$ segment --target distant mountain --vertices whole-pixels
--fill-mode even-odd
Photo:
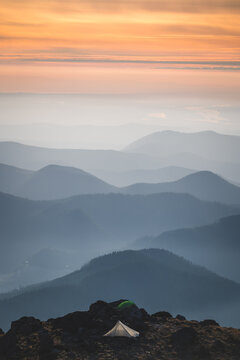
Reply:
[[[144,196],[140,195],[106,194],[76,196],[67,199],[52,201],[32,201],[0,193],[0,227],[1,231],[0,274],[11,272],[21,265],[27,258],[44,248],[53,248],[57,250],[73,250],[80,253],[79,260],[80,265],[85,261],[108,250],[118,249],[128,244],[136,238],[148,235],[157,235],[163,231],[172,230],[183,227],[188,227],[204,225],[217,220],[222,217],[240,213],[238,208],[221,204],[201,201],[189,195],[165,193]]]
[[[151,247],[167,249],[196,263],[202,265],[215,272],[223,276],[238,282],[240,282],[240,240],[240,215],[227,217],[215,223],[210,225],[200,227],[180,229],[163,233],[157,237],[149,237],[137,240],[135,244],[135,248],[153,248]]]
[[[211,160],[208,158],[204,158],[194,154],[178,152],[178,153],[168,156],[161,158],[161,162],[162,166],[178,166],[186,168],[195,169],[199,171],[208,171],[213,172],[227,179],[233,183],[240,183],[240,164],[238,163],[218,161]]]
[[[160,156],[162,157],[180,153],[190,153],[210,160],[223,162],[240,163],[239,153],[240,155],[240,136],[224,135],[211,131],[206,131],[195,133],[185,133],[170,131],[165,131],[161,132],[156,132],[146,136],[134,142],[124,149],[128,152],[147,154],[154,156]]]
[[[108,193],[116,191],[115,187],[108,184],[94,176],[88,173],[76,168],[53,165],[49,165],[41,170],[34,172],[30,178],[20,187],[14,193],[19,196],[35,200],[51,200],[69,197],[75,195],[98,193]]]
[[[116,191],[115,187],[80,169],[55,165],[49,165],[37,171],[32,171],[21,169],[3,164],[0,164],[0,191],[34,200],[51,200],[69,197],[75,195],[97,193],[108,193]]]
[[[210,172],[205,171],[193,173],[193,170],[178,168],[168,168],[156,170],[150,170],[129,172],[127,176],[134,177],[139,176],[153,179],[158,177],[175,176],[185,173],[191,174],[175,182],[162,183],[158,184],[143,183],[139,183],[131,185],[122,189],[117,188],[82,170],[76,168],[53,165],[49,165],[37,171],[31,171],[20,169],[6,165],[0,163],[0,191],[6,192],[15,195],[34,200],[52,200],[70,197],[76,195],[120,192],[130,194],[146,194],[167,192],[188,193],[203,200],[216,201],[228,204],[240,204],[240,188],[230,183],[218,176]]]
[[[164,131],[162,132],[156,132],[150,135],[146,136],[131,144],[123,150],[127,153],[137,153],[154,157],[160,159],[161,163],[161,167],[172,166],[177,166],[199,170],[207,170],[218,174],[233,182],[238,183],[240,182],[240,161],[239,157],[240,149],[240,136],[221,135],[211,131],[207,131],[196,133],[183,133],[171,131]]]
[[[35,316],[41,319],[59,316],[69,312],[88,308],[89,304],[99,299],[106,301],[111,301],[121,298],[131,299],[149,312],[155,312],[161,309],[172,312],[173,314],[184,313],[188,318],[201,319],[212,317],[223,325],[240,326],[240,285],[216,275],[183,259],[163,250],[152,249],[139,251],[127,251],[115,253],[94,259],[80,270],[61,278],[41,285],[28,288],[17,295],[10,295],[0,301],[0,312],[1,326],[7,328],[11,321],[23,316]]]
[[[122,193],[133,194],[148,194],[168,192],[181,193],[187,193],[197,197],[202,200],[220,202],[228,204],[240,204],[240,187],[232,184],[215,174],[207,171],[201,171],[187,176],[175,182],[155,184],[135,184],[128,187],[122,189]]]
[[[173,166],[166,167],[155,169],[140,169],[123,172],[117,172],[101,170],[93,170],[93,173],[100,178],[109,183],[119,187],[128,186],[137,183],[157,183],[175,181],[179,179],[192,173],[196,172],[196,170],[181,167]]]
[[[0,191],[3,192],[12,194],[17,191],[30,179],[34,172],[32,171],[31,171],[10,166],[4,164],[0,164]]]
[[[168,137],[163,142],[165,149],[164,151],[157,150],[150,154],[141,153],[141,149],[135,152],[129,146],[129,151],[97,150],[67,149],[51,149],[25,145],[13,142],[0,142],[0,163],[31,170],[37,170],[51,164],[78,168],[101,177],[100,173],[117,173],[145,169],[157,169],[165,167],[181,167],[189,169],[204,170],[208,170],[216,173],[236,183],[240,183],[240,163],[237,149],[237,155],[227,156],[223,155],[229,153],[228,142],[227,145],[221,143],[221,152],[218,157],[212,155],[215,151],[215,143],[210,141],[211,145],[205,147],[204,137],[200,136],[199,145],[198,147],[205,149],[205,156],[199,155],[195,148],[195,137],[199,134],[189,134],[194,135],[189,147],[189,151],[185,152],[185,145],[191,137],[186,134],[187,138],[180,142],[179,146],[175,146],[174,140],[169,141]],[[168,134],[173,132],[164,132],[156,134]],[[238,137],[234,137],[232,143],[234,144]]]
[[[0,221],[1,237],[0,244],[1,248],[0,257],[0,274],[8,273],[17,269],[26,259],[44,248],[48,247],[56,249],[69,250],[74,249],[79,251],[81,248],[81,255],[79,258],[79,264],[86,260],[86,253],[94,255],[98,254],[99,249],[97,242],[102,242],[101,247],[107,238],[107,234],[95,224],[93,220],[82,211],[80,207],[72,209],[60,202],[42,201],[37,202],[16,197],[0,193]],[[95,242],[95,247],[91,246]]]
[[[2,163],[21,168],[33,170],[37,170],[48,165],[54,164],[79,168],[89,172],[92,169],[107,169],[113,171],[125,171],[135,169],[144,168],[148,169],[160,167],[160,160],[146,155],[136,154],[128,154],[124,152],[112,150],[94,150],[72,149],[61,149],[45,148],[26,145],[14,142],[0,142],[0,163]]]

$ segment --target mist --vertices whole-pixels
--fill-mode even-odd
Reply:
[[[167,97],[160,95],[122,94],[57,94],[5,94],[1,93],[0,98],[1,117],[0,122],[0,140],[21,142],[25,144],[53,148],[110,149],[120,150],[132,142],[155,131],[170,130],[189,132],[212,130],[229,134],[240,134],[239,115],[239,107],[235,101],[215,99],[183,97]]]

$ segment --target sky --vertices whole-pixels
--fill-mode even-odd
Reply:
[[[0,87],[1,125],[35,123],[54,123],[60,125],[120,125],[132,123],[163,128],[174,128],[192,131],[206,128],[229,133],[240,132],[239,115],[240,85],[240,6],[239,0],[82,0],[0,0]],[[74,101],[75,113],[64,120],[61,114],[69,112]],[[22,100],[21,94],[40,94],[38,98],[30,96]],[[69,94],[79,94],[79,100],[69,100]],[[49,95],[65,94],[66,98],[58,99]],[[86,95],[88,104],[94,109],[86,109]],[[45,110],[42,108],[44,95]],[[109,110],[105,108],[110,103]]]

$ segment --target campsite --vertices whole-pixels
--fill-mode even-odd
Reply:
[[[74,360],[83,359],[94,359],[97,353],[97,359],[102,360],[118,358],[119,359],[130,358],[134,360],[162,359],[167,360],[183,360],[188,359],[195,360],[204,359],[225,360],[229,358],[237,360],[239,352],[240,330],[229,328],[222,328],[215,320],[195,321],[190,321],[180,314],[174,317],[168,312],[161,311],[151,315],[131,302],[131,306],[125,307],[120,311],[118,305],[129,300],[123,299],[112,303],[99,301],[91,305],[87,312],[75,312],[59,318],[42,322],[32,317],[26,317],[12,323],[10,331],[5,335],[0,335],[0,355],[2,360],[19,360],[24,358],[33,359],[38,355],[42,359],[59,359],[66,360],[70,358]],[[108,331],[112,332],[115,327],[115,336],[105,336]],[[221,352],[218,348],[221,343]]]

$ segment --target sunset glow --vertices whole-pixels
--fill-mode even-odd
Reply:
[[[16,0],[10,2],[0,0],[0,74],[2,78],[0,91],[28,91],[32,89],[27,84],[19,86],[19,82],[25,71],[25,65],[28,65],[28,75],[33,83],[36,73],[52,76],[54,74],[62,76],[62,67],[68,65],[68,72],[86,74],[86,69],[94,68],[94,73],[101,72],[101,76],[110,69],[114,72],[123,71],[120,69],[134,68],[137,73],[139,68],[143,68],[143,73],[147,69],[164,69],[168,71],[172,69],[198,71],[202,69],[210,71],[240,71],[239,51],[240,53],[240,6],[238,1],[219,1],[215,0],[209,5],[207,1],[197,1],[193,2],[188,0],[163,1],[101,1],[93,0],[89,2],[72,0],[66,3],[62,1],[38,1]],[[32,91],[52,91],[52,85],[47,86],[41,78],[37,85],[33,86]],[[9,82],[5,82],[6,74],[9,74]],[[73,80],[72,91],[76,91]],[[71,91],[71,87],[67,86],[67,91]],[[77,91],[84,91],[80,86]]]

